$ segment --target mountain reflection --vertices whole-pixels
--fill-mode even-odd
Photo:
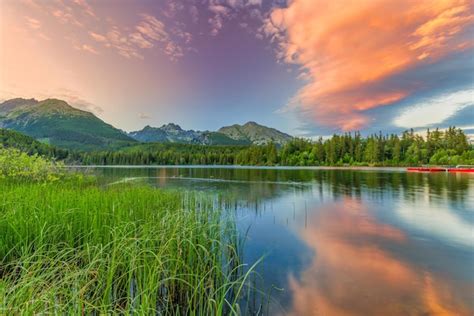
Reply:
[[[402,256],[403,249],[410,247],[411,240],[401,231],[389,225],[378,222],[360,200],[347,197],[341,201],[332,203],[312,212],[307,228],[298,230],[300,237],[316,254],[309,266],[300,273],[298,278],[289,276],[289,285],[293,300],[289,315],[469,315],[469,301],[473,288],[467,281],[454,281],[441,273],[430,271]]]

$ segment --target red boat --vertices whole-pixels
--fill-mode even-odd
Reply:
[[[449,169],[446,168],[436,167],[411,167],[407,168],[408,173],[409,172],[445,172]]]
[[[474,166],[471,166],[459,165],[455,167],[457,168],[450,168],[449,167],[448,172],[452,172],[469,173],[474,173]]]
[[[459,165],[454,168],[436,167],[408,167],[407,170],[409,172],[440,172],[461,173],[474,173],[474,166],[471,166]]]

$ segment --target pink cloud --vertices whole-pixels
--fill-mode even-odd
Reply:
[[[25,17],[27,24],[30,28],[35,29],[39,29],[41,26],[41,22],[39,20],[29,17]]]
[[[108,48],[116,50],[119,55],[128,58],[144,59],[142,50],[154,48],[156,47],[172,61],[176,61],[184,56],[184,50],[191,50],[187,45],[192,41],[192,34],[183,30],[185,26],[175,22],[173,27],[168,27],[164,22],[149,14],[139,14],[140,20],[135,26],[129,27],[120,27],[115,25],[113,21],[108,21],[107,29],[109,30],[102,34],[90,30],[88,34],[92,39]]]
[[[98,42],[106,42],[107,40],[107,38],[103,35],[96,33],[95,33],[91,31],[90,33],[89,31],[89,34],[92,38]]]
[[[70,12],[65,12],[67,11],[60,9],[56,8],[52,10],[51,14],[56,18],[63,24],[67,24],[70,23],[79,27],[83,27],[83,23],[79,22],[79,20]]]
[[[82,8],[85,13],[93,17],[97,18],[97,17],[92,7],[88,4],[86,0],[74,0],[74,3]]]
[[[449,0],[441,1],[421,0],[416,2],[409,0],[394,1],[388,0],[359,1],[351,2],[337,0],[329,2],[321,0],[292,0],[287,8],[275,8],[260,30],[277,45],[277,58],[287,63],[300,65],[308,82],[297,94],[290,103],[290,107],[309,113],[314,120],[326,126],[335,126],[343,130],[352,130],[361,128],[367,124],[370,118],[363,113],[366,110],[394,103],[405,98],[419,88],[415,83],[411,84],[383,86],[382,82],[422,64],[435,62],[451,53],[470,47],[473,43],[465,36],[466,29],[474,20],[472,12],[472,3],[467,0]]]
[[[95,48],[89,45],[85,44],[84,43],[81,47],[82,50],[93,54],[98,55],[99,53]]]

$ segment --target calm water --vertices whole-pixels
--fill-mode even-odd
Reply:
[[[253,279],[257,286],[271,292],[272,299],[262,306],[267,314],[278,315],[474,315],[474,175],[416,174],[397,171],[305,170],[217,168],[169,168],[99,168],[95,171],[104,176],[109,183],[126,179],[130,181],[145,181],[157,187],[183,188],[201,191],[224,192],[239,201],[234,209],[239,227],[243,232],[249,229],[244,253],[246,262],[254,262],[264,255],[265,259],[258,269],[261,277]],[[252,305],[258,310],[260,300]]]

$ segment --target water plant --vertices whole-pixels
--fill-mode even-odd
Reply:
[[[104,188],[89,184],[76,185],[72,182],[32,183],[14,183],[2,181],[0,197],[0,314],[34,314],[41,313],[64,314],[144,314],[183,315],[240,314],[239,299],[249,273],[243,274],[238,235],[234,223],[223,215],[216,198],[204,194],[173,191],[162,191],[142,186],[122,185]]]

